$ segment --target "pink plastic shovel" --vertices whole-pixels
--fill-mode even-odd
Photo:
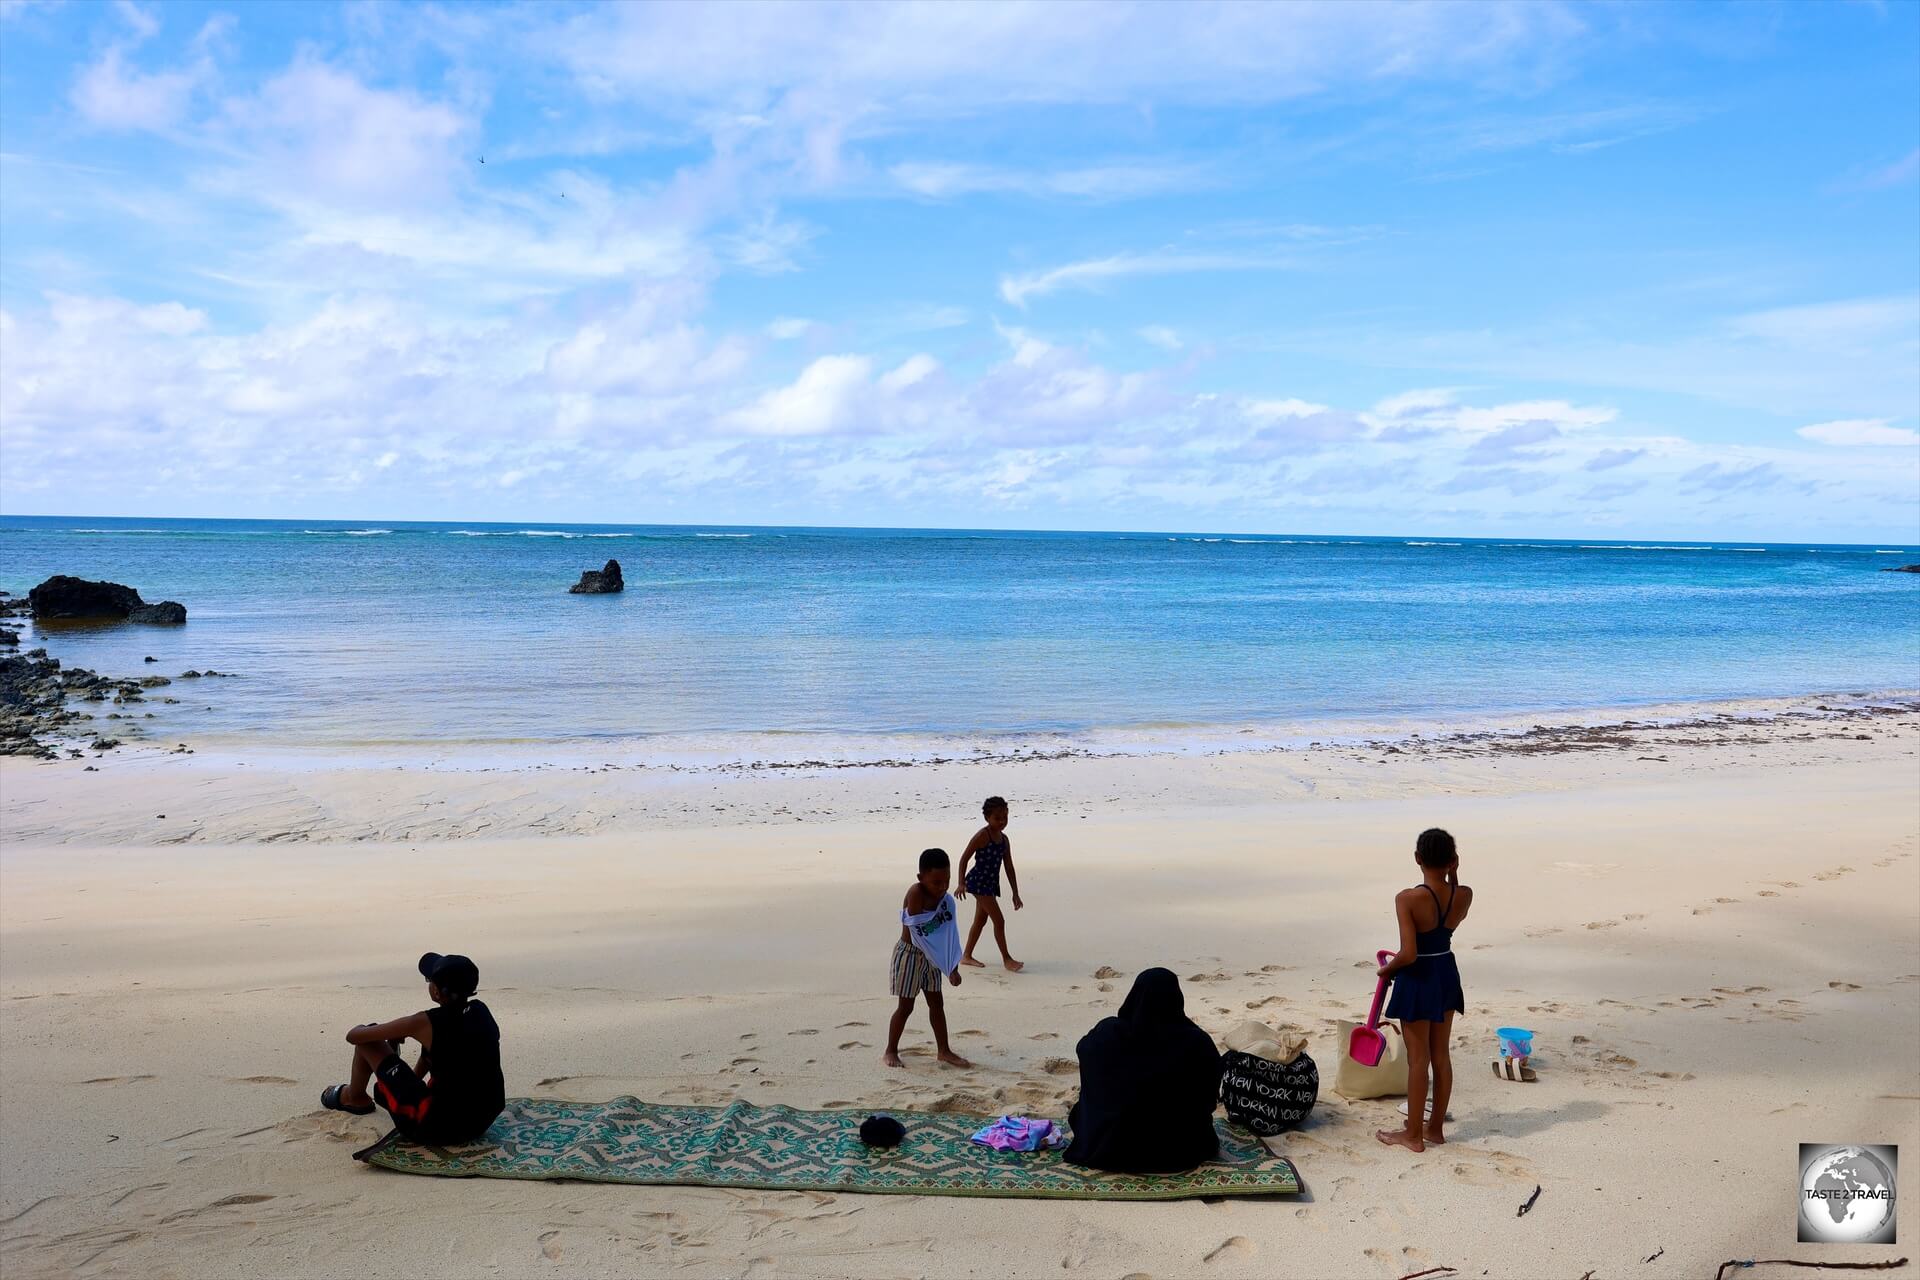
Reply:
[[[1386,991],[1390,978],[1382,976],[1378,979],[1366,1025],[1352,1029],[1348,1049],[1349,1056],[1361,1065],[1369,1067],[1377,1066],[1386,1051],[1386,1040],[1378,1028]],[[1383,965],[1395,955],[1394,951],[1383,950],[1376,953],[1377,963]]]

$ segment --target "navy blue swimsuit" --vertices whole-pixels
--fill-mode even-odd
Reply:
[[[1430,885],[1422,884],[1433,899],[1439,916],[1436,928],[1416,933],[1417,958],[1412,964],[1393,975],[1392,989],[1385,1013],[1386,1018],[1403,1021],[1443,1021],[1449,1012],[1464,1013],[1464,995],[1457,963],[1451,951],[1452,929],[1445,924],[1458,891],[1456,887],[1444,908]]]
[[[965,886],[967,891],[981,897],[1000,897],[999,871],[1008,847],[1005,835],[997,835],[978,850],[965,878]]]

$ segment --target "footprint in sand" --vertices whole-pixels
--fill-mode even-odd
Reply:
[[[1780,896],[1777,891],[1764,889],[1757,892],[1756,896],[1764,898],[1772,898]]]
[[[1601,921],[1587,922],[1583,927],[1589,930],[1601,930],[1616,927],[1620,922],[1616,920],[1605,920]]]
[[[1230,976],[1221,971],[1212,973],[1199,973],[1191,975],[1186,979],[1190,982],[1214,982],[1230,980]],[[1370,964],[1364,967],[1375,967]]]
[[[99,1084],[112,1084],[142,1081],[155,1079],[155,1075],[147,1074],[137,1074],[139,1075],[99,1077],[87,1079],[78,1082],[84,1085]]]
[[[808,1028],[792,1030],[788,1032],[788,1036],[811,1036],[819,1034],[818,1029]]]
[[[1059,1037],[1058,1033],[1048,1032],[1042,1032],[1028,1037],[1030,1040],[1039,1041],[1058,1039]]]
[[[1829,881],[1837,879],[1846,874],[1851,873],[1854,869],[1848,866],[1842,866],[1814,874],[1813,879],[1821,881]]]
[[[298,1081],[290,1078],[272,1075],[257,1075],[230,1079],[230,1083],[274,1085],[297,1085]]]
[[[957,1037],[966,1037],[973,1038],[984,1037],[987,1033],[982,1030],[976,1029],[967,1029],[955,1033]]]
[[[560,1232],[556,1229],[541,1233],[537,1238],[542,1256],[549,1261],[558,1262],[562,1260],[564,1253],[558,1239]]]
[[[1077,1061],[1070,1059],[1055,1057],[1044,1060],[1041,1069],[1049,1075],[1066,1075],[1078,1073],[1079,1067]]]
[[[1856,991],[1862,989],[1859,985],[1848,982],[1835,980],[1837,981],[1829,981],[1827,985],[1831,989],[1845,991]]]
[[[842,1043],[837,1047],[841,1050],[848,1050],[872,1047],[866,1043],[855,1040]]]
[[[1108,965],[1102,965],[1090,975],[1096,979],[1112,979],[1122,976],[1122,972]]]
[[[1246,1237],[1237,1235],[1229,1237],[1204,1256],[1203,1262],[1211,1264],[1216,1261],[1237,1262],[1252,1257],[1256,1251],[1254,1243]]]
[[[850,1021],[838,1025],[835,1029],[862,1028],[866,1027],[870,1024],[860,1021]]]
[[[1252,1010],[1271,1004],[1284,1004],[1289,1002],[1286,997],[1278,995],[1271,995],[1260,999],[1247,1001],[1245,1005],[1245,1009]]]

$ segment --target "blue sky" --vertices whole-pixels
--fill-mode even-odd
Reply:
[[[1920,5],[1329,5],[156,5],[0,0],[0,508],[12,513],[581,520],[1920,541]]]

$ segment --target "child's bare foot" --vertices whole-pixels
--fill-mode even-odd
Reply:
[[[1436,1127],[1430,1126],[1424,1131],[1423,1140],[1426,1145],[1446,1145],[1446,1139],[1442,1130]]]
[[[976,967],[985,968],[984,963],[974,959],[970,954],[962,956],[961,964],[970,967]]]
[[[882,1060],[884,1065],[893,1068],[903,1068],[904,1064],[897,1051],[889,1050],[884,1053]]]
[[[1424,1144],[1420,1137],[1403,1129],[1375,1131],[1377,1139],[1384,1144],[1401,1146],[1413,1152],[1424,1152]]]
[[[1024,963],[1007,957],[1004,962],[1004,967],[1010,972],[1020,972],[1025,968]]]
[[[948,1065],[963,1068],[970,1068],[974,1064],[949,1049],[940,1051],[937,1056],[939,1061]]]

